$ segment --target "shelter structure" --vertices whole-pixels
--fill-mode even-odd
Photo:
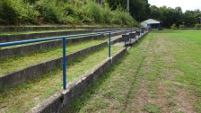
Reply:
[[[148,19],[142,22],[141,23],[142,26],[150,30],[152,29],[152,26],[150,25],[157,25],[158,26],[158,30],[162,29],[161,28],[161,22],[157,20],[153,19]]]

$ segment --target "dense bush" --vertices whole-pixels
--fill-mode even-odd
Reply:
[[[171,25],[171,29],[173,30],[176,30],[177,28],[175,23]]]
[[[201,30],[201,24],[195,24],[195,29],[199,30],[200,28]]]
[[[184,30],[185,30],[185,26],[183,25],[179,25],[179,29]]]
[[[35,11],[33,6],[27,3],[26,3],[22,0],[1,0],[0,3],[0,24],[13,24],[30,23],[34,23],[37,16],[38,16],[38,13],[39,12]]]
[[[98,23],[99,24],[108,24],[129,25],[137,25],[137,23],[134,18],[132,18],[130,14],[126,11],[125,11],[121,8],[120,7],[113,11],[109,8],[109,6],[105,1],[102,6],[92,1],[94,0],[50,0],[37,0],[1,0],[0,3],[0,24],[3,25],[7,25],[28,24],[79,24],[83,23],[92,24]]]
[[[60,3],[55,0],[51,0],[51,2],[48,0],[40,0],[38,1],[37,1],[35,5],[35,9],[40,13],[39,18],[42,19],[43,22],[52,23],[63,23],[67,22],[64,20],[66,19],[65,17],[64,10],[64,6]]]

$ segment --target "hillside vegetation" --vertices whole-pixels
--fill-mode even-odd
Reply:
[[[96,3],[91,0],[38,0],[1,0],[0,3],[0,25],[10,25],[31,24],[35,25],[46,24],[69,24],[73,25],[82,24],[106,24],[113,25],[111,24],[126,25],[137,25],[137,22],[135,20],[127,11],[123,10],[123,8],[119,7],[115,10],[111,10],[111,9],[108,4],[108,3],[105,2],[101,5]]]

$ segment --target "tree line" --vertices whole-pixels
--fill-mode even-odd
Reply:
[[[170,28],[174,23],[178,28],[180,25],[184,25],[187,27],[192,27],[199,22],[199,17],[201,17],[201,11],[197,9],[198,10],[188,10],[183,12],[181,7],[172,8],[165,6],[159,7],[149,4],[147,0],[130,0],[129,8],[129,12],[126,11],[127,0],[50,0],[34,0],[0,0],[0,25],[7,25],[30,24],[83,24],[81,23],[88,24],[107,24],[112,25],[110,24],[127,25],[139,25],[136,21],[140,22],[145,20],[151,18],[161,21],[163,27]],[[102,4],[97,4],[93,1],[97,2]]]
[[[192,10],[188,10],[184,12],[183,12],[181,7],[171,8],[166,6],[158,7],[154,5],[150,5],[148,2],[148,0],[129,0],[130,2],[130,12],[129,12],[131,15],[133,17],[139,22],[143,21],[149,18],[152,18],[161,21],[163,27],[170,28],[174,23],[178,28],[180,24],[181,25],[185,25],[187,27],[192,27],[200,22],[201,12],[199,9]],[[114,10],[119,7],[121,7],[125,9],[126,11],[126,0],[107,0],[107,1],[112,9]]]

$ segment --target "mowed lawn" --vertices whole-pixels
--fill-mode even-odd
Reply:
[[[201,31],[164,31],[156,32],[158,31],[151,32],[146,36],[136,45],[125,54],[123,58],[105,72],[100,79],[93,84],[91,88],[86,91],[84,91],[82,95],[76,97],[74,101],[68,109],[66,109],[65,113],[80,112],[89,112],[93,113],[97,112],[110,113],[136,113],[140,112],[147,113],[201,113]]]

